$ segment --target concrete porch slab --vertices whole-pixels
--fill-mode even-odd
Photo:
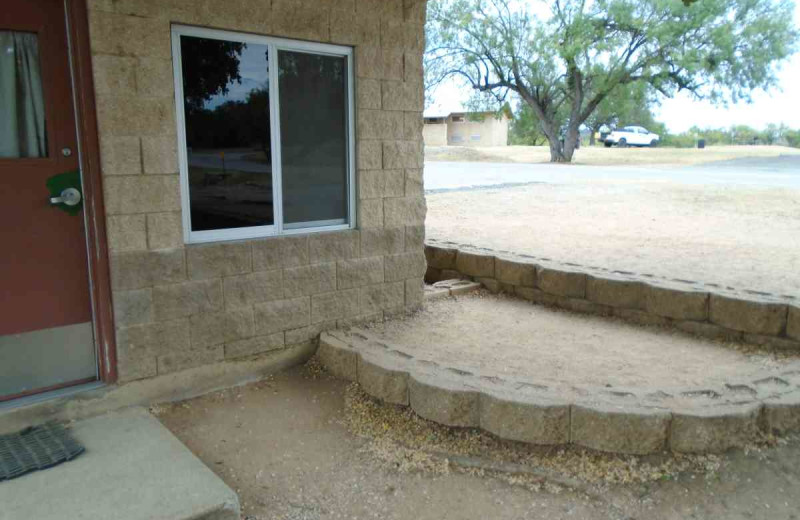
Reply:
[[[59,519],[150,520],[239,520],[239,504],[237,495],[218,477],[198,459],[166,428],[142,407],[125,410],[77,422],[72,427],[73,434],[86,448],[86,452],[77,459],[43,471],[37,471],[16,479],[0,483],[0,520],[15,520],[27,518],[41,520]]]

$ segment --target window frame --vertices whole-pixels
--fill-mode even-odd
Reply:
[[[356,225],[355,112],[353,47],[288,39],[241,32],[174,24],[171,28],[171,38],[177,133],[183,233],[184,243],[189,244],[228,241],[354,229]],[[181,36],[187,36],[264,45],[268,47],[269,73],[270,142],[272,155],[273,224],[269,225],[215,230],[191,231],[191,209],[183,86],[181,44]],[[346,110],[347,155],[346,174],[347,212],[344,223],[297,228],[283,223],[282,162],[281,158],[280,103],[278,69],[278,55],[279,51],[302,52],[312,54],[344,58],[346,63]]]

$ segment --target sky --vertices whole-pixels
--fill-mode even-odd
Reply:
[[[695,125],[701,128],[710,127],[729,127],[735,124],[748,125],[761,130],[769,123],[784,124],[793,128],[800,128],[800,52],[781,64],[777,76],[779,85],[768,92],[756,91],[752,96],[753,102],[748,104],[743,102],[726,106],[715,106],[709,102],[693,100],[688,94],[679,94],[673,99],[661,98],[661,105],[654,110],[657,120],[666,124],[668,130],[673,133],[680,133]],[[433,105],[426,109],[426,115],[437,115],[462,110],[471,93],[469,89],[454,82],[450,82],[437,89],[433,96]],[[800,0],[795,0],[795,24],[800,26]]]

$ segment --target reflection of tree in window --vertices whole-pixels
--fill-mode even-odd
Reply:
[[[184,86],[184,96],[187,112],[202,109],[205,103],[217,94],[227,94],[229,85],[235,81],[241,83],[241,77],[239,73],[240,57],[246,43],[182,36],[181,41],[181,55]]]

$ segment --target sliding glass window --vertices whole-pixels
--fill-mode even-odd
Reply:
[[[353,149],[352,48],[180,26],[173,26],[173,45],[185,242],[193,243],[348,228],[353,227],[354,184]]]

